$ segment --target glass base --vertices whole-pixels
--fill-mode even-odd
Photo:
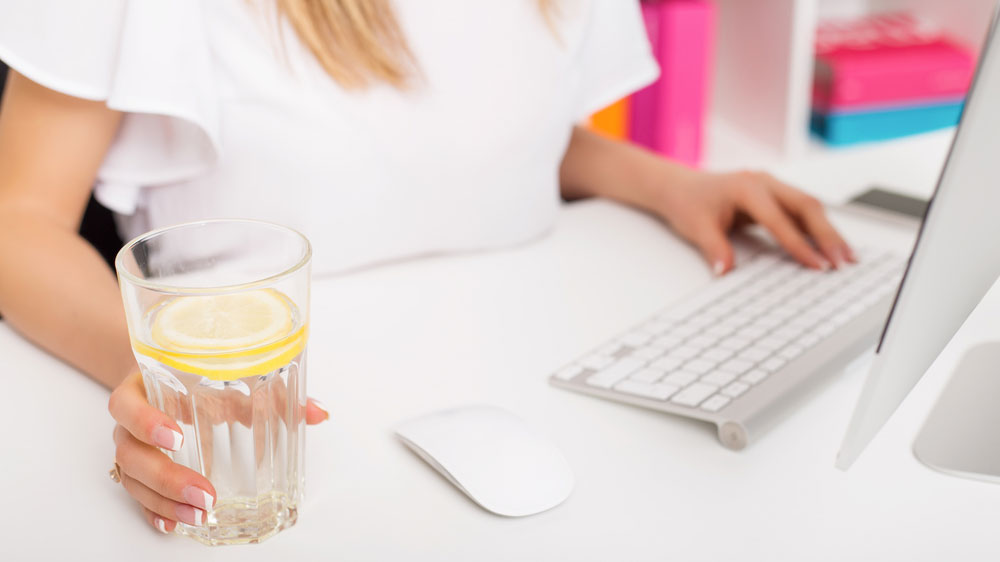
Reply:
[[[175,530],[179,534],[188,536],[206,545],[229,545],[258,543],[295,524],[298,516],[297,506],[288,502],[286,498],[269,498],[245,501],[236,499],[217,505],[210,513],[206,525],[199,527],[178,523]]]

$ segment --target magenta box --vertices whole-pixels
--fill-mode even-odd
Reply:
[[[818,111],[873,110],[904,104],[950,103],[965,96],[975,69],[975,56],[971,50],[905,13],[887,13],[847,22],[822,23],[817,30],[816,67],[813,88],[813,106]]]
[[[708,0],[662,0],[642,3],[643,15],[654,53],[661,67],[661,76],[655,83],[633,95],[631,106],[630,133],[632,140],[668,157],[689,165],[697,166],[701,160],[705,138],[705,124],[709,103],[714,53],[715,5]]]

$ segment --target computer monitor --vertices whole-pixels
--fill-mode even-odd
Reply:
[[[1000,41],[995,14],[951,149],[922,223],[916,243],[836,462],[842,470],[850,466],[882,427],[1000,275]],[[1000,345],[970,354],[955,373],[914,446],[917,457],[937,469],[985,479],[1000,479],[1000,451],[993,433],[1000,427],[1000,407],[994,406],[1000,398]]]

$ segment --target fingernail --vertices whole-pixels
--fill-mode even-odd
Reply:
[[[186,524],[194,526],[203,526],[205,519],[205,512],[201,509],[185,504],[178,504],[175,509],[175,513],[177,514],[178,520]]]
[[[180,433],[165,426],[159,426],[152,431],[152,439],[157,446],[173,451],[178,451],[183,441],[183,435]]]
[[[182,494],[188,504],[204,509],[210,509],[214,506],[215,498],[208,492],[198,487],[192,485],[186,487],[182,490]]]
[[[155,526],[160,532],[164,534],[168,534],[165,521],[161,517],[156,517],[154,521],[155,521]]]
[[[713,263],[712,271],[715,276],[721,276],[725,270],[725,266],[724,261],[718,260]]]
[[[839,249],[836,249],[831,252],[831,259],[833,267],[838,268],[846,262],[843,251]]]
[[[326,415],[325,419],[329,420],[330,416],[329,410],[327,408],[320,400],[313,398],[309,400],[311,400],[315,406],[321,410]]]
[[[831,268],[831,264],[827,260],[820,258],[819,261],[819,266],[820,270],[825,271],[829,271]]]

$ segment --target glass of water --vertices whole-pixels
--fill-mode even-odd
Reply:
[[[177,421],[185,435],[180,451],[163,451],[175,461],[202,474],[211,481],[217,492],[215,507],[208,511],[205,525],[198,527],[178,523],[177,531],[209,545],[256,543],[295,523],[302,495],[306,396],[305,362],[309,317],[310,242],[300,233],[278,225],[251,220],[209,220],[156,230],[129,241],[117,255],[116,264],[132,344],[150,403]]]

